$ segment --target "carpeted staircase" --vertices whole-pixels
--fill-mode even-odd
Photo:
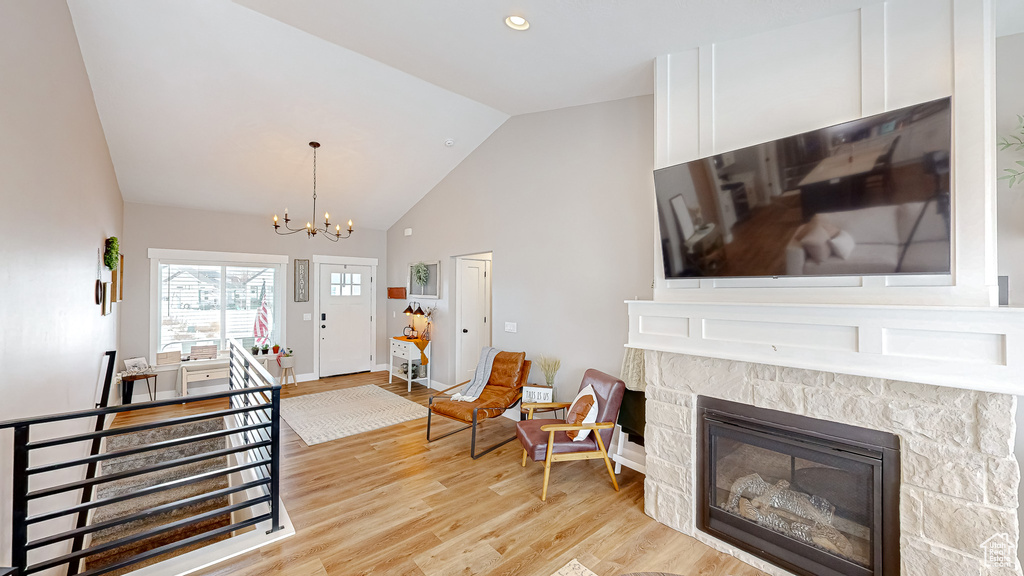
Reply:
[[[192,525],[182,527],[87,557],[83,560],[82,571],[100,568],[137,554],[205,532],[232,524],[230,514],[221,514]],[[143,510],[229,487],[227,475],[96,508],[90,520],[91,525],[130,515]],[[109,527],[93,533],[85,547],[92,547],[144,532],[148,530],[230,505],[229,496],[222,496],[185,506],[177,506],[126,524]],[[227,457],[220,457],[102,484],[96,487],[96,500],[116,496],[159,484],[227,467]],[[151,466],[163,462],[224,449],[226,445],[225,436],[112,459],[103,462],[98,476]],[[218,418],[170,427],[112,436],[107,439],[106,452],[110,452],[225,429],[223,420]],[[109,573],[123,574],[209,544],[228,537],[223,536],[152,558]]]

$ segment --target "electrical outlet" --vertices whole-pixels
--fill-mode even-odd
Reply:
[[[306,321],[310,321],[311,319],[311,313],[304,313],[303,316],[303,320]]]
[[[516,333],[517,331],[517,323],[513,322],[505,322],[505,326],[504,328],[505,332],[512,333]]]

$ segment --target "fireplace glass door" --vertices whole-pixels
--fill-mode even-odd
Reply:
[[[732,542],[739,541],[768,554],[769,560],[799,574],[839,576],[876,576],[882,574],[883,516],[883,451],[870,447],[844,443],[833,437],[815,436],[789,426],[775,427],[763,422],[705,412],[703,423],[705,442],[703,447],[704,483],[702,514],[709,532]]]

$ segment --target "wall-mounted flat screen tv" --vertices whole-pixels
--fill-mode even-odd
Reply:
[[[761,277],[918,274],[950,274],[951,255],[950,190],[951,110],[949,97],[904,108],[661,169],[654,172],[665,278],[706,277]]]

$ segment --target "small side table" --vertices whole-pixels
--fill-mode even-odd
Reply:
[[[416,342],[424,343],[424,340],[410,340],[404,337],[392,337],[390,345],[390,353],[389,384],[395,376],[407,380],[407,392],[411,392],[412,381],[424,384],[429,390],[430,386],[431,368],[430,360],[431,354],[431,343],[427,341],[422,351],[422,353]],[[427,366],[426,376],[413,377],[413,364],[420,361],[424,356],[427,361],[423,363]],[[408,369],[404,375],[395,373],[395,357],[407,361]]]
[[[143,373],[141,374],[135,374],[125,375],[121,377],[122,389],[122,404],[131,404],[134,390],[134,382],[141,380],[145,380],[151,401],[156,401],[155,391],[156,373]],[[153,379],[152,386],[149,379]]]
[[[557,408],[547,407],[543,408],[534,408],[534,415],[542,413],[562,411],[562,415],[561,417],[564,421],[565,415],[565,408],[555,407]],[[529,413],[528,409],[520,407],[521,415],[521,420],[525,420]]]

